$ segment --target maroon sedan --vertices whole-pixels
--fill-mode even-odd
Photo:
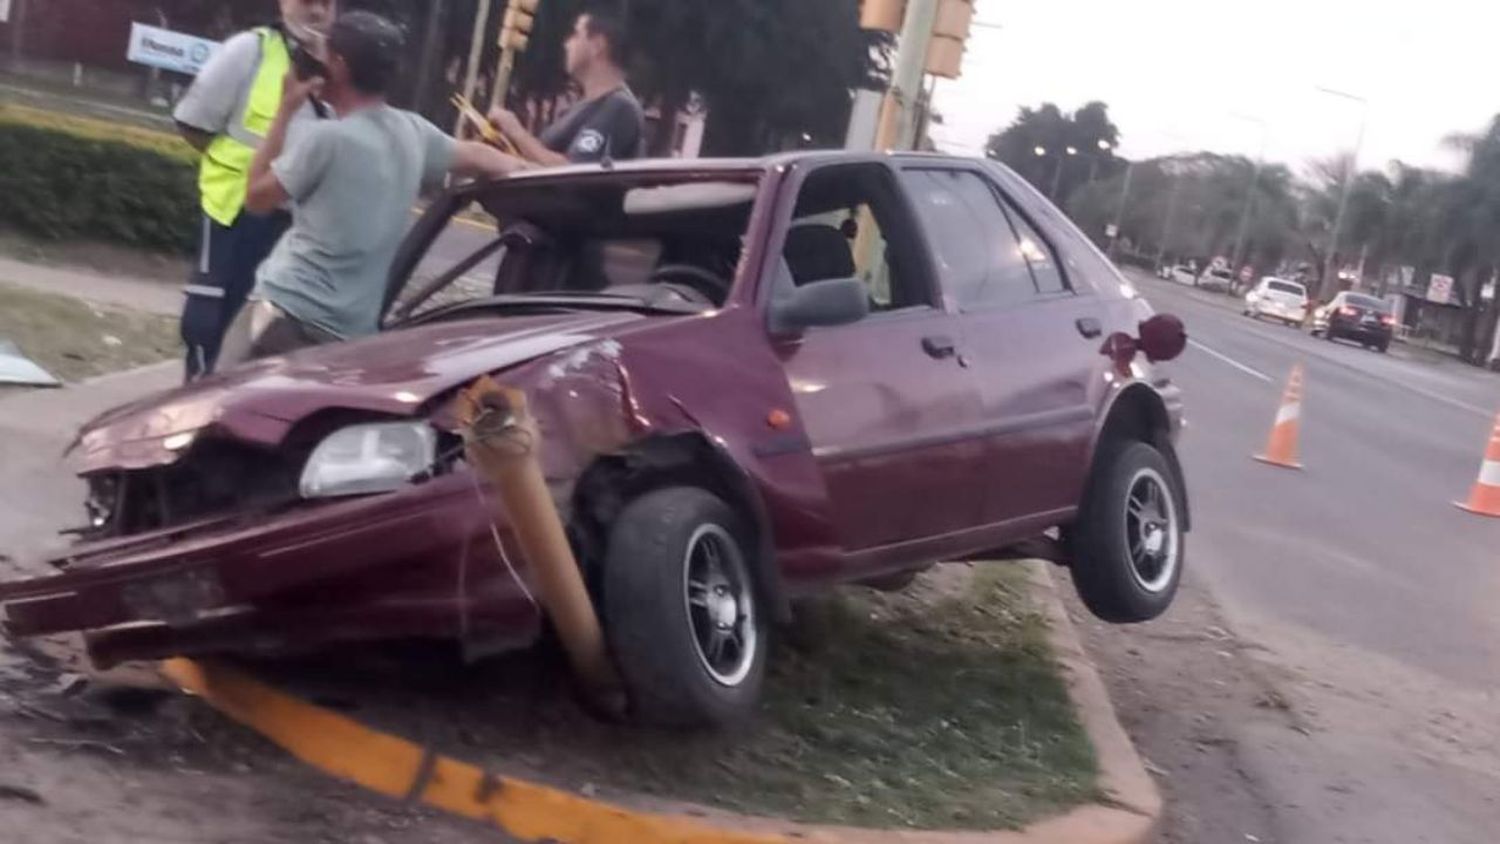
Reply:
[[[1182,572],[1188,501],[1173,444],[1180,425],[1179,390],[1151,363],[1181,352],[1181,323],[1152,315],[1144,300],[1055,208],[999,164],[942,157],[814,153],[749,161],[651,162],[542,171],[443,195],[414,227],[391,272],[387,330],[375,337],[263,361],[107,412],[81,430],[70,456],[90,487],[84,536],[51,577],[0,586],[8,630],[21,636],[85,630],[98,663],[209,652],[285,652],[356,640],[426,637],[456,640],[472,655],[531,645],[544,625],[514,536],[465,462],[452,407],[456,392],[483,374],[525,392],[542,428],[541,464],[596,603],[635,714],[647,722],[722,723],[753,707],[765,672],[768,636],[796,597],[849,581],[892,587],[938,561],[1044,554],[1071,567],[1085,603],[1115,623],[1152,619],[1170,604]]]

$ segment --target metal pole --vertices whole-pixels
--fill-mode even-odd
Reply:
[[[477,80],[479,65],[483,55],[488,27],[488,21],[492,0],[479,0],[471,42],[471,48],[468,61],[463,92],[465,97],[472,101]],[[454,133],[454,137],[462,137],[465,123],[464,116],[459,114]]]
[[[11,71],[20,73],[23,56],[24,34],[27,0],[12,0],[11,14],[9,24],[11,37],[10,52]]]
[[[446,0],[430,0],[413,102],[416,110],[420,112],[426,111],[435,73],[439,73],[438,66],[442,62],[443,31],[446,18]]]
[[[511,48],[507,46],[502,48],[495,77],[490,91],[489,109],[493,110],[505,104],[516,59],[516,52]]]
[[[1242,213],[1232,257],[1232,263],[1237,272],[1243,260],[1245,244],[1255,196],[1254,196],[1262,164],[1259,158],[1254,164],[1244,207]]]
[[[926,63],[926,55],[936,21],[938,0],[908,0],[886,105],[876,141],[876,150],[907,149],[911,147],[915,122],[915,113]]]
[[[1181,184],[1181,177],[1179,173],[1173,176],[1173,184],[1169,196],[1169,200],[1163,222],[1162,236],[1159,242],[1156,264],[1158,268],[1162,266],[1166,249],[1167,241],[1170,233]]]
[[[1125,172],[1120,200],[1115,214],[1114,223],[1115,236],[1110,239],[1110,245],[1109,254],[1111,258],[1115,256],[1123,222],[1123,217],[1127,204],[1132,182],[1134,163],[1129,161]]]
[[[1348,163],[1340,194],[1340,199],[1330,238],[1329,250],[1326,256],[1323,277],[1320,286],[1320,299],[1326,301],[1336,294],[1337,279],[1336,274],[1336,258],[1340,236],[1359,156],[1362,149],[1368,118],[1368,101],[1362,97],[1318,86],[1317,90],[1323,93],[1357,102],[1362,105],[1362,114],[1354,151]]]
[[[1060,183],[1065,155],[1059,153],[1053,181],[1050,193],[1050,199],[1055,203],[1057,202]]]

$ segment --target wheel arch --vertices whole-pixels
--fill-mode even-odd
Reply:
[[[1090,453],[1091,466],[1096,466],[1100,455],[1106,451],[1112,443],[1123,441],[1139,441],[1151,445],[1163,455],[1171,469],[1178,495],[1184,530],[1191,530],[1191,515],[1184,472],[1175,447],[1173,426],[1166,402],[1158,391],[1145,383],[1139,381],[1127,385],[1115,394],[1104,415],[1104,421],[1096,432]],[[1095,482],[1095,472],[1090,471],[1089,486]]]
[[[727,451],[699,431],[656,435],[636,442],[618,452],[600,456],[584,471],[574,489],[572,526],[575,541],[582,547],[584,562],[591,584],[597,586],[598,564],[603,558],[611,525],[628,504],[646,493],[673,486],[697,486],[717,495],[745,518],[753,535],[751,569],[760,594],[774,621],[789,621],[792,609],[776,565],[775,545],[768,511],[752,480]]]

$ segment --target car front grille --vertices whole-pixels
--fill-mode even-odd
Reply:
[[[89,539],[129,536],[219,516],[264,511],[296,501],[303,454],[295,458],[234,443],[209,441],[199,443],[176,464],[137,470],[104,472],[88,476],[89,492],[86,509],[90,524],[81,532]]]

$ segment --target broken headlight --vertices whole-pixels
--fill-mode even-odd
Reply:
[[[392,422],[357,425],[341,429],[326,437],[315,449],[303,469],[299,487],[304,499],[388,492],[405,485],[414,477],[428,470],[434,462],[437,434],[427,422]]]

